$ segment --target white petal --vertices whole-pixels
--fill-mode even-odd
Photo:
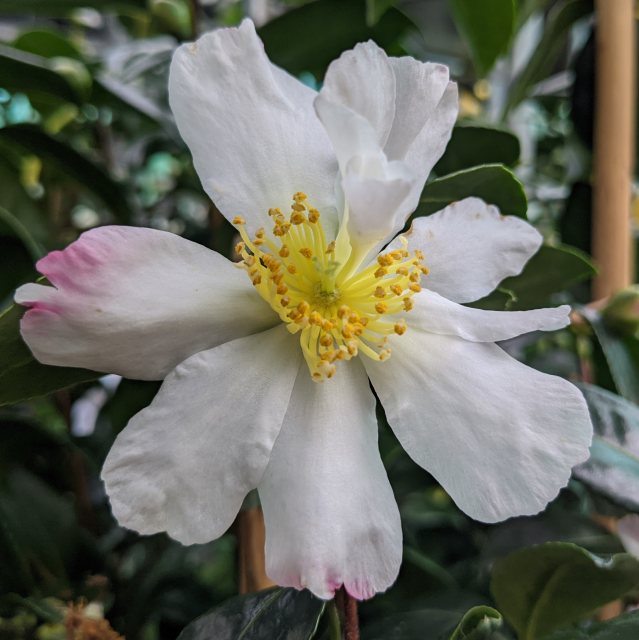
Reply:
[[[549,308],[526,311],[501,312],[469,308],[448,300],[434,292],[423,289],[420,293],[413,297],[414,308],[406,317],[407,324],[431,333],[457,336],[466,340],[481,342],[492,342],[506,340],[528,332],[540,330],[551,331],[561,329],[569,324],[570,307],[566,305],[554,308]]]
[[[169,98],[180,133],[190,148],[199,177],[205,190],[228,219],[240,214],[246,219],[250,231],[269,224],[268,209],[274,206],[288,212],[294,192],[305,191],[313,205],[322,211],[325,221],[335,216],[335,184],[337,169],[336,160],[328,139],[312,108],[314,92],[269,63],[251,20],[245,20],[239,28],[220,29],[204,35],[195,43],[182,45],[177,50],[172,61],[169,82]]]
[[[349,206],[348,230],[353,246],[369,251],[383,243],[403,226],[405,218],[405,203],[415,184],[415,179],[401,162],[389,163],[383,155],[364,157],[355,157],[348,164],[342,185],[346,201]]]
[[[457,112],[456,86],[448,81],[448,70],[441,65],[423,64],[409,58],[391,59],[373,42],[358,45],[332,63],[327,72],[325,84],[315,102],[316,111],[327,131],[337,155],[342,176],[342,187],[349,210],[348,228],[354,248],[359,255],[366,256],[385,243],[402,228],[407,218],[417,206],[424,183],[432,167],[441,155],[450,136]]]
[[[588,458],[592,429],[587,406],[580,392],[566,380],[541,373],[516,361],[494,344],[468,342],[458,338],[409,330],[405,335],[391,340],[392,352],[390,359],[382,363],[367,361],[366,367],[392,428],[409,455],[436,478],[460,508],[473,518],[485,522],[496,522],[513,516],[535,514],[544,508],[568,482],[572,467]]]
[[[470,302],[483,297],[494,290],[504,278],[519,274],[528,260],[536,253],[542,243],[542,237],[532,226],[520,218],[512,216],[501,216],[497,208],[476,198],[468,198],[455,203],[432,215],[415,219],[410,230],[405,234],[411,251],[418,249],[425,253],[425,263],[431,272],[422,280],[424,286],[456,302]],[[391,244],[391,248],[398,248],[400,244],[398,239]]]
[[[246,274],[220,255],[204,247],[167,232],[141,228],[110,226],[88,231],[64,250],[52,252],[37,263],[37,268],[54,287],[28,283],[16,291],[15,301],[30,308],[21,321],[21,334],[37,359],[45,364],[86,368],[141,379],[161,379],[180,362],[194,353],[274,325],[277,319],[268,306],[256,293]]]
[[[324,83],[320,94],[324,99],[334,104],[345,106],[351,111],[361,116],[370,126],[374,134],[374,140],[378,148],[383,148],[392,126],[395,115],[395,78],[390,61],[382,49],[371,41],[357,45],[351,50],[345,52],[328,66]]]
[[[392,128],[385,147],[385,151],[390,159],[406,158],[416,171],[426,177],[442,154],[451,135],[457,116],[458,109],[456,84],[449,82],[449,71],[445,65],[420,62],[411,57],[390,58],[396,81],[395,116]]]
[[[304,367],[298,375],[285,419],[259,490],[266,521],[266,551],[267,575],[280,585],[307,588],[320,598],[330,598],[343,583],[349,593],[359,599],[369,598],[390,586],[396,578],[401,560],[402,538],[398,509],[378,452],[375,402],[362,366],[355,360],[341,365],[337,377],[320,384],[313,382]]]
[[[150,406],[136,415],[118,436],[107,458],[102,473],[114,515],[120,524],[141,533],[150,534],[163,531],[184,544],[203,543],[221,536],[232,523],[246,494],[257,486],[267,465],[273,444],[281,427],[301,359],[299,349],[284,327],[279,326],[266,332],[233,341],[193,356],[177,367],[167,378]]]

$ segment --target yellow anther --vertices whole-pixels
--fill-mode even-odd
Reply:
[[[402,335],[406,330],[406,323],[399,315],[413,308],[412,294],[419,290],[420,275],[428,272],[421,262],[421,254],[418,250],[408,255],[406,238],[400,238],[401,249],[395,249],[377,257],[377,261],[354,272],[347,244],[338,246],[334,238],[328,243],[320,218],[320,212],[309,203],[305,194],[300,191],[293,196],[291,210],[288,218],[276,207],[267,210],[273,226],[258,229],[251,241],[243,227],[237,228],[242,239],[234,247],[260,296],[272,306],[292,334],[299,333],[304,356],[313,379],[319,381],[332,377],[340,361],[348,360],[360,354],[381,361],[391,356],[386,341],[392,333]],[[247,224],[240,215],[233,222],[238,225]],[[393,314],[390,321],[380,315]],[[391,292],[401,298],[389,298]],[[297,230],[292,226],[304,224]]]
[[[429,273],[429,269],[427,266],[421,265],[419,267],[423,275],[428,275]]]
[[[423,261],[424,259],[424,255],[422,251],[420,250],[415,250],[414,253],[415,257],[420,261]]]
[[[346,323],[343,327],[341,333],[344,338],[351,338],[353,337],[355,328],[354,327],[351,323]]]
[[[306,300],[302,300],[297,306],[298,311],[307,316],[310,310],[310,305]]]
[[[296,211],[294,211],[290,218],[291,223],[295,225],[299,225],[303,223],[306,219],[302,212]]]
[[[333,337],[329,334],[325,333],[321,336],[320,340],[320,344],[325,347],[329,347],[333,345]]]
[[[394,324],[394,332],[398,335],[403,335],[406,331],[407,327],[404,321],[400,321]]]

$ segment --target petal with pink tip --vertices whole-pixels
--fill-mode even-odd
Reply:
[[[256,293],[245,273],[217,253],[168,232],[130,227],[111,226],[89,230],[64,250],[52,252],[37,263],[37,268],[53,286],[31,283],[18,288],[15,301],[29,308],[21,323],[22,336],[37,359],[45,364],[85,368],[141,379],[161,379],[179,363],[194,353],[274,325],[278,319]]]
[[[340,364],[338,376],[321,384],[312,381],[305,367],[300,370],[291,397],[290,404],[264,476],[258,488],[265,516],[267,575],[281,585],[308,589],[321,598],[329,599],[342,584],[350,594],[359,599],[366,599],[388,588],[396,578],[402,557],[402,534],[398,508],[378,451],[375,403],[364,369],[358,360]]]

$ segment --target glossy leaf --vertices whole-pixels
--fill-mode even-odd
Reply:
[[[621,396],[639,405],[639,341],[631,336],[623,336],[608,328],[598,312],[584,307],[582,313],[591,326],[600,345],[616,387]]]
[[[77,87],[66,77],[54,69],[51,61],[46,58],[29,53],[0,44],[0,73],[3,88],[11,91],[39,95],[44,94],[52,96],[60,100],[79,104],[83,103],[83,97]],[[0,4],[0,16],[2,13],[2,9]]]
[[[621,615],[613,619],[598,623],[591,624],[586,628],[573,628],[557,632],[550,635],[547,640],[637,640],[639,637],[639,611],[632,611],[632,612]]]
[[[396,614],[375,622],[362,630],[362,640],[440,640],[444,638],[448,638],[460,618],[461,612],[441,609],[421,609],[400,614]]]
[[[497,640],[503,637],[497,632],[503,627],[503,622],[501,614],[493,608],[485,606],[478,606],[472,608],[465,614],[453,633],[450,637],[450,640]]]
[[[30,0],[0,0],[0,15],[16,15],[35,14],[51,16],[65,15],[77,9],[88,7],[100,10],[105,10],[119,11],[127,13],[144,11],[147,4],[146,0]]]
[[[325,605],[323,601],[314,597],[307,591],[277,588],[234,598],[192,622],[181,633],[178,640],[235,640],[241,638],[245,640],[309,640],[314,635]]]
[[[494,567],[491,583],[491,590],[499,609],[517,632],[520,640],[539,640],[553,631],[585,617],[599,607],[622,596],[639,583],[639,560],[629,554],[617,554],[608,558],[598,557],[575,545],[567,543],[551,542],[518,551],[497,562]]]
[[[86,157],[65,143],[47,134],[35,126],[22,124],[0,128],[0,143],[15,145],[30,153],[37,155],[53,169],[62,171],[65,175],[75,180],[82,186],[100,198],[104,203],[120,221],[126,221],[132,217],[132,211],[120,185],[110,178],[105,171]]]
[[[35,360],[19,334],[19,321],[24,309],[14,305],[0,315],[0,406],[11,404],[46,394],[80,383],[96,379],[103,374],[81,369],[47,366]]]
[[[264,25],[258,32],[264,43],[269,58],[276,64],[295,74],[310,72],[320,79],[329,63],[344,51],[351,48],[359,42],[372,39],[381,47],[392,49],[399,36],[415,28],[414,24],[402,13],[394,8],[387,9],[372,27],[367,24],[367,6],[365,0],[315,0],[287,12]]]
[[[506,279],[501,283],[499,289],[512,293],[514,300],[507,305],[510,310],[525,310],[537,308],[551,304],[551,295],[567,290],[576,284],[592,277],[596,272],[595,268],[588,256],[579,250],[565,246],[554,246],[544,245],[529,261],[520,275]]]
[[[512,133],[507,130],[485,126],[461,124],[454,128],[450,140],[442,157],[434,168],[435,173],[440,176],[485,164],[502,164],[508,166],[513,166],[518,162],[520,154],[520,146],[518,138]]]
[[[502,215],[514,215],[525,218],[527,209],[527,201],[523,186],[510,169],[500,164],[488,164],[481,166],[463,170],[438,178],[427,183],[422,193],[419,206],[413,216],[428,215],[442,209],[453,202],[468,197],[474,196],[498,207]]]
[[[589,460],[575,468],[574,472],[577,477],[613,500],[626,506],[635,511],[639,511],[639,406],[594,385],[580,384],[589,408],[595,432]]]
[[[505,111],[512,109],[527,97],[532,87],[551,73],[557,60],[564,49],[567,36],[570,30],[576,21],[590,14],[593,9],[592,0],[564,0],[553,6],[546,19],[542,38],[523,70],[515,80],[511,87]]]
[[[485,76],[493,66],[499,56],[505,52],[513,34],[515,23],[515,0],[483,0],[479,3],[475,0],[450,0],[449,2],[457,27],[467,43],[471,52],[475,68],[480,76]]]

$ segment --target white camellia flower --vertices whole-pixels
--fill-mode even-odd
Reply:
[[[306,588],[327,599],[342,585],[356,598],[368,598],[394,583],[403,553],[399,511],[378,452],[374,389],[400,442],[417,463],[432,473],[464,512],[485,523],[540,511],[568,481],[572,466],[587,459],[592,430],[586,405],[579,391],[565,380],[540,373],[511,358],[494,342],[535,330],[556,330],[568,324],[568,306],[523,312],[490,312],[459,305],[486,296],[503,278],[517,274],[542,243],[539,233],[520,218],[500,216],[495,208],[471,197],[414,222],[411,230],[386,246],[415,208],[428,173],[443,152],[457,114],[457,91],[444,66],[388,56],[372,42],[358,45],[331,64],[318,94],[270,63],[250,21],[237,28],[218,30],[176,50],[170,73],[170,103],[205,190],[241,234],[239,266],[201,246],[160,230],[108,226],[88,231],[64,251],[51,253],[36,265],[52,286],[28,284],[18,289],[15,300],[29,308],[22,321],[23,337],[41,363],[94,369],[143,380],[165,379],[157,397],[119,433],[102,474],[115,516],[122,525],[146,534],[164,531],[182,543],[202,543],[221,536],[232,523],[247,493],[257,487],[265,514],[267,574],[280,585]]]

